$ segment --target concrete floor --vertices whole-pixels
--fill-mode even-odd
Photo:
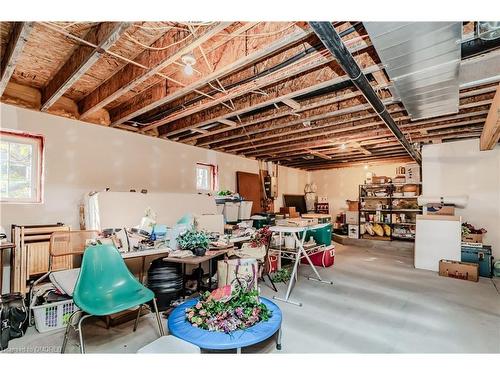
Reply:
[[[477,283],[441,277],[432,272],[413,269],[412,251],[407,248],[394,246],[389,248],[346,246],[338,244],[334,267],[320,270],[322,277],[334,280],[334,286],[307,280],[301,276],[292,294],[292,299],[303,303],[302,307],[279,302],[284,318],[283,322],[282,353],[323,353],[340,352],[375,353],[500,353],[500,281],[483,278]],[[137,333],[132,332],[132,321],[106,330],[102,322],[89,320],[84,329],[88,353],[131,353],[157,338],[157,329],[152,313],[141,319]],[[64,335],[62,331],[40,334],[31,327],[25,337],[11,341],[7,352],[58,352]],[[263,343],[243,350],[244,353],[260,353],[275,352],[274,340],[270,339]],[[78,352],[77,339],[75,335],[70,338],[67,352]],[[274,292],[262,284],[262,294],[271,298]],[[310,275],[311,271],[309,267],[301,266],[300,276]],[[285,293],[285,285],[279,284],[279,295]]]

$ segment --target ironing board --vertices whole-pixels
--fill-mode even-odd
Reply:
[[[328,280],[323,280],[313,264],[304,248],[304,244],[307,230],[318,229],[330,224],[317,224],[317,225],[301,227],[281,226],[272,226],[268,229],[274,233],[279,233],[280,237],[286,233],[292,234],[295,238],[298,245],[297,253],[296,253],[292,272],[284,299],[273,295],[273,299],[274,299],[293,304],[301,307],[303,303],[290,300],[289,298],[293,288],[295,280],[298,280],[298,266],[302,258],[306,259],[316,275],[316,278],[312,277],[307,277],[307,279],[333,285],[333,282]],[[302,236],[298,236],[302,233]]]
[[[198,302],[197,298],[188,300],[174,309],[168,319],[168,327],[169,333],[179,338],[204,349],[219,350],[236,349],[238,353],[241,353],[241,348],[259,343],[267,339],[278,331],[276,348],[281,351],[281,334],[282,312],[278,306],[268,299],[260,297],[260,301],[271,311],[272,315],[269,320],[260,322],[249,328],[234,331],[228,334],[222,332],[210,331],[192,326],[186,319],[186,309],[193,306]]]

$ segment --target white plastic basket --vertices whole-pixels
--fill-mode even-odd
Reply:
[[[56,302],[31,307],[34,315],[36,329],[40,332],[45,332],[65,328],[67,325],[71,314],[79,309],[74,303],[72,299]]]

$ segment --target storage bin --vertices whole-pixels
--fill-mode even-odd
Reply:
[[[224,211],[224,205],[225,207],[224,203],[218,203],[216,204],[217,214],[223,215]]]
[[[224,212],[223,212],[226,222],[234,223],[238,221],[238,217],[240,202],[226,202],[224,205]]]
[[[310,237],[314,238],[315,242],[320,245],[330,246],[331,245],[332,237],[332,226],[331,224],[327,224],[319,228],[313,229],[308,230],[306,234],[306,239],[304,240],[309,241]]]
[[[241,201],[240,203],[238,215],[238,219],[241,220],[246,220],[250,219],[253,203],[253,201]]]
[[[483,277],[492,277],[492,255],[491,246],[484,245],[481,247],[476,247],[462,246],[461,251],[461,258],[462,262],[474,263],[478,264],[479,268],[479,275]]]
[[[61,301],[31,307],[34,316],[36,329],[41,333],[64,328],[67,326],[71,314],[79,309],[74,303],[72,299]]]

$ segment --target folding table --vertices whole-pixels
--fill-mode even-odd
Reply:
[[[304,244],[307,230],[318,229],[330,224],[316,224],[318,225],[300,227],[282,226],[272,226],[268,229],[274,233],[278,233],[280,237],[284,234],[288,233],[293,235],[296,239],[297,249],[295,257],[294,264],[287,290],[285,298],[281,298],[273,295],[273,299],[301,306],[303,303],[290,300],[289,298],[294,284],[294,280],[297,279],[298,266],[302,258],[306,259],[316,275],[316,278],[312,277],[306,277],[310,280],[316,281],[328,284],[333,285],[333,281],[323,280],[313,264],[304,248]],[[301,237],[298,236],[302,233]]]

